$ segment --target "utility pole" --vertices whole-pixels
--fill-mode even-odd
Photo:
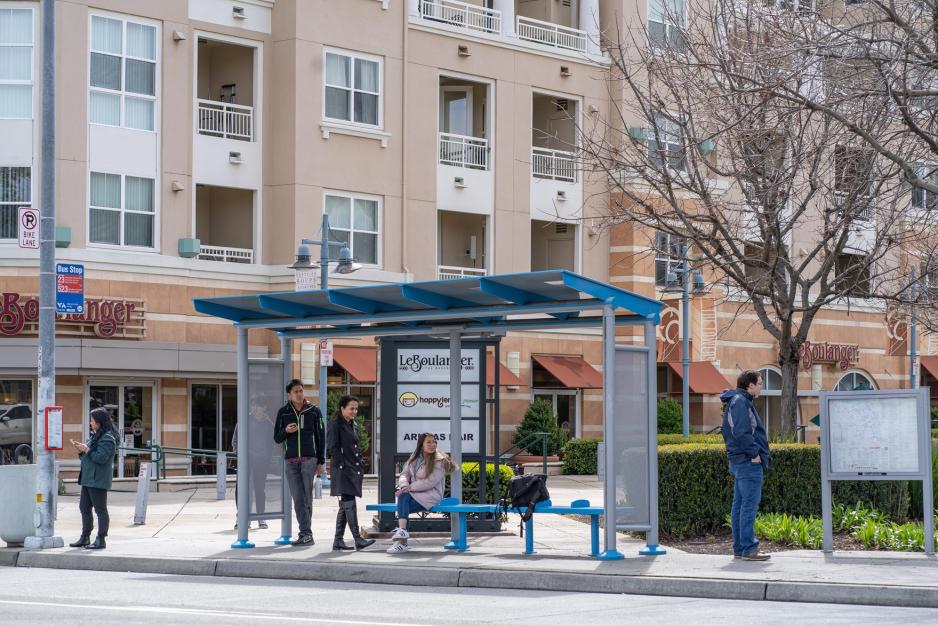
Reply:
[[[42,0],[42,109],[40,219],[39,314],[39,336],[38,359],[39,370],[38,403],[36,417],[38,423],[36,504],[38,516],[35,536],[27,537],[24,544],[27,549],[42,549],[64,547],[63,538],[54,536],[53,489],[57,489],[54,478],[54,453],[47,449],[47,432],[44,417],[46,407],[55,405],[55,335],[56,311],[55,254],[55,0]]]

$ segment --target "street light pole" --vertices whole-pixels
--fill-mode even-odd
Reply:
[[[916,304],[919,294],[919,284],[915,267],[911,267],[910,308],[910,389],[914,389],[918,387],[918,378],[916,369],[917,357],[917,327]]]
[[[690,430],[689,401],[689,388],[690,366],[689,349],[690,315],[690,290],[691,274],[689,268],[689,263],[685,251],[682,274],[683,287],[682,300],[682,363],[682,433],[685,438],[689,438]]]

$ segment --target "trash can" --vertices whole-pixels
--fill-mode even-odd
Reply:
[[[0,535],[0,541],[4,541],[10,547],[22,547],[25,538],[35,533],[34,519],[37,465],[29,464],[27,465],[4,465],[0,466]]]

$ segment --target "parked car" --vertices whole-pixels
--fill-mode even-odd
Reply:
[[[32,441],[32,424],[33,410],[29,404],[18,404],[14,405],[0,405],[0,447],[14,447],[21,444],[31,445]]]

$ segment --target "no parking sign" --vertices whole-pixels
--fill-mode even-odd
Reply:
[[[21,207],[19,210],[19,248],[39,249],[39,211],[33,208],[27,207]]]

